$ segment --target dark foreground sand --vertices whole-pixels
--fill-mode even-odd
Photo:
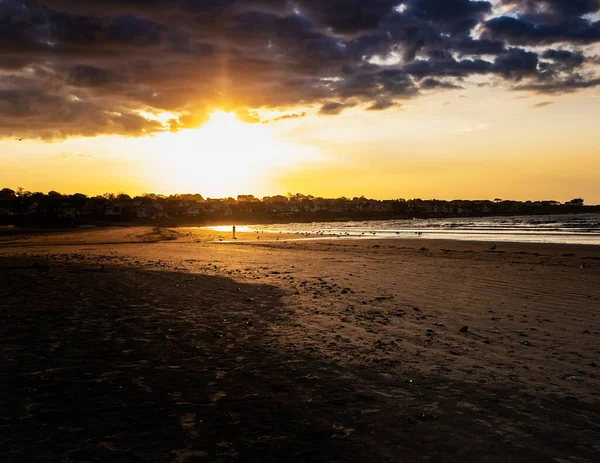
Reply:
[[[0,328],[1,344],[0,461],[140,461],[171,462],[236,461],[371,461],[600,462],[600,249],[596,247],[503,244],[490,253],[490,244],[416,240],[285,241],[286,237],[242,235],[236,243],[217,242],[218,234],[202,231],[132,228],[35,235],[0,234]]]

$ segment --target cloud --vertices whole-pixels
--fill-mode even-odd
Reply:
[[[442,81],[432,78],[428,78],[423,80],[420,84],[420,88],[429,90],[438,89],[460,89],[464,87],[462,87],[451,82],[446,82]]]
[[[536,14],[541,14],[545,16],[578,17],[591,13],[597,12],[600,8],[599,0],[500,0],[501,4],[514,8],[522,13],[533,15]]]
[[[536,53],[517,49],[510,49],[507,53],[498,57],[495,62],[493,67],[494,71],[501,74],[508,79],[520,80],[527,76],[535,76],[538,72],[539,57]]]
[[[136,113],[136,108],[125,100],[108,101],[102,97],[92,98],[83,93],[71,92],[63,88],[53,86],[53,76],[46,79],[37,77],[20,77],[5,80],[3,87],[0,87],[0,134],[11,136],[16,135],[32,138],[52,139],[72,135],[91,136],[99,134],[118,134],[136,136],[150,133],[160,128],[160,122],[148,120]]]
[[[598,85],[597,60],[586,45],[600,41],[600,24],[590,13],[598,12],[597,0],[499,0],[505,16],[498,16],[492,2],[459,0],[241,0],[1,0],[0,5],[0,138],[18,136],[49,139],[106,134],[137,136],[201,125],[216,108],[235,112],[248,121],[257,122],[255,115],[261,108],[296,115],[299,107],[318,106],[322,115],[337,115],[352,105],[378,111],[402,103],[432,89],[442,91],[468,87],[475,78],[492,77],[495,84],[522,91],[551,94],[578,91]],[[168,124],[142,114],[173,113]]]
[[[600,21],[593,21],[586,15],[600,11],[600,2],[596,0],[500,0],[500,3],[512,9],[512,15],[492,18],[483,25],[483,33],[484,37],[500,40],[504,40],[513,45],[543,45],[559,43],[578,44],[590,44],[600,41]]]
[[[485,24],[485,37],[497,40],[506,40],[509,44],[530,46],[560,43],[589,44],[600,41],[600,21],[593,22],[580,18],[568,18],[547,23],[543,22],[539,23],[531,20],[511,17],[501,17],[492,19]]]
[[[380,100],[375,102],[371,105],[366,108],[369,111],[381,111],[386,110],[392,107],[399,107],[398,103],[388,100]]]
[[[287,114],[274,118],[263,121],[263,123],[268,123],[277,122],[285,120],[302,118],[308,115],[307,114],[306,112],[301,112],[303,113],[299,113]]]
[[[67,77],[66,82],[70,85],[78,87],[97,87],[106,85],[115,79],[112,72],[94,66],[86,65],[79,65],[71,68]]]
[[[334,32],[341,33],[353,33],[368,30],[375,30],[387,16],[391,13],[392,9],[398,4],[398,0],[330,0],[326,1],[318,0],[299,0],[298,4],[301,12],[313,18],[316,23],[325,27],[331,27]]]
[[[242,121],[251,124],[260,123],[261,121],[260,117],[259,117],[255,114],[246,110],[240,110],[236,112],[236,114],[237,118]]]
[[[492,3],[485,1],[455,0],[408,0],[406,3],[408,14],[413,14],[415,18],[435,23],[446,33],[467,33],[478,24],[486,14],[490,13],[492,9]]]
[[[556,102],[550,101],[543,101],[545,102],[540,102],[533,105],[532,108],[536,109],[538,108],[542,108],[551,105],[552,105]]]
[[[350,103],[345,104],[340,102],[332,101],[333,102],[328,102],[323,105],[320,110],[318,114],[331,116],[332,115],[338,115],[346,109],[353,107],[356,104]]]
[[[60,152],[62,153],[58,153],[53,157],[56,157],[62,159],[67,159],[75,157],[78,158],[91,158],[92,156],[88,153],[77,153],[79,154],[64,152]]]
[[[555,80],[548,82],[530,83],[513,87],[513,90],[520,91],[525,91],[543,94],[559,94],[570,93],[585,89],[592,88],[600,85],[600,78],[593,79],[589,79],[579,76],[574,76],[567,79],[561,80]]]
[[[504,40],[495,40],[481,39],[475,40],[470,37],[466,37],[455,42],[453,47],[460,55],[472,55],[476,56],[485,55],[497,55],[503,53],[506,49]]]

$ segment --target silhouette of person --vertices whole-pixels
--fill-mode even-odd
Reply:
[[[232,230],[232,237],[234,240],[237,239],[236,236],[236,227],[237,226],[233,225]]]

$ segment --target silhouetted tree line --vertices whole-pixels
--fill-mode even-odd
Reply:
[[[361,220],[408,218],[463,217],[509,215],[523,215],[600,212],[600,206],[585,206],[583,199],[578,198],[566,203],[555,201],[514,201],[497,198],[493,200],[455,200],[451,201],[412,199],[377,200],[360,197],[323,198],[298,193],[260,198],[250,195],[240,195],[235,198],[205,198],[199,194],[180,194],[167,196],[153,193],[133,197],[124,193],[110,193],[92,197],[79,193],[67,195],[54,191],[43,193],[5,188],[0,191],[0,224],[5,225],[64,227],[72,227],[82,224],[156,223],[173,225],[227,222],[255,222]]]

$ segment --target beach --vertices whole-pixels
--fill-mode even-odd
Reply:
[[[3,461],[168,461],[189,463],[202,461],[507,461],[592,462],[600,459],[600,246],[421,239],[298,239],[297,234],[238,232],[235,241],[226,230],[133,227],[37,233],[0,233],[0,295],[3,317],[2,389],[9,400],[1,407]]]

